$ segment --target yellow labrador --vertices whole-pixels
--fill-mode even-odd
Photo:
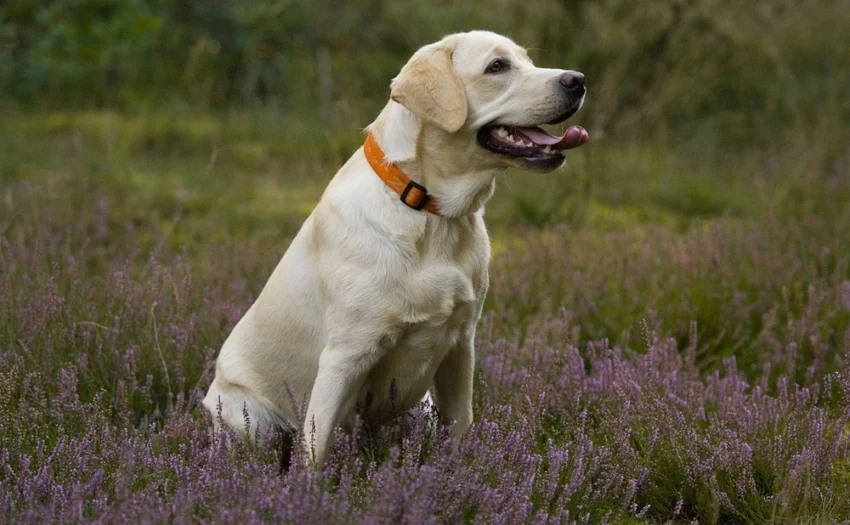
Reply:
[[[359,149],[338,171],[255,302],[229,335],[216,362],[216,376],[203,402],[214,418],[243,433],[246,413],[253,431],[264,432],[271,427],[293,428],[300,403],[306,403],[305,441],[311,447],[315,464],[320,466],[332,444],[333,427],[348,422],[356,407],[362,416],[379,421],[416,404],[430,392],[442,418],[454,422],[454,433],[461,436],[472,422],[474,334],[488,286],[489,240],[483,220],[484,204],[494,191],[495,176],[509,166],[540,171],[554,170],[564,163],[563,150],[579,146],[589,139],[585,129],[573,125],[556,137],[535,126],[562,122],[581,108],[586,90],[582,73],[534,67],[525,50],[507,38],[487,31],[454,34],[418,50],[391,84],[391,100],[368,129],[367,147]]]

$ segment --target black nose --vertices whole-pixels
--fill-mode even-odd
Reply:
[[[574,71],[569,71],[562,74],[559,79],[559,83],[568,91],[580,94],[583,94],[585,90],[585,78],[582,73]]]

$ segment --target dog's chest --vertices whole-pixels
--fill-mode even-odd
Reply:
[[[436,371],[448,352],[465,342],[464,338],[471,337],[486,289],[486,266],[489,253],[486,249],[477,251],[474,244],[455,251],[452,258],[441,252],[440,257],[426,258],[405,279],[401,293],[395,294],[400,316],[397,328],[382,339],[383,357],[369,377],[360,398],[361,404],[371,405],[372,411],[388,412],[406,409],[418,402],[430,386]]]
[[[455,265],[434,265],[420,273],[414,283],[419,288],[416,292],[407,296],[405,308],[402,318],[403,324],[397,341],[393,345],[400,352],[404,351],[413,358],[421,354],[432,355],[434,351],[456,344],[461,332],[474,321],[475,303],[481,291],[476,289],[474,276]]]

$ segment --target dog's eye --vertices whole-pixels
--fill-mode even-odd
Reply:
[[[501,59],[496,59],[490,63],[486,69],[484,73],[490,74],[494,74],[503,72],[508,70],[510,66],[509,63]]]

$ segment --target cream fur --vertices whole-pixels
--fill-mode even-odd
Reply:
[[[483,221],[484,203],[492,195],[496,175],[515,160],[485,151],[474,140],[478,127],[496,121],[519,124],[544,122],[559,114],[556,77],[564,71],[535,68],[524,50],[508,39],[485,31],[451,35],[417,52],[393,83],[393,98],[368,128],[391,161],[427,188],[440,205],[441,217],[409,208],[373,173],[360,148],[338,171],[255,302],[227,338],[216,363],[216,376],[203,403],[215,418],[220,404],[223,422],[239,432],[244,432],[243,411],[247,411],[254,432],[296,423],[300,404],[306,403],[305,442],[313,445],[315,465],[321,465],[332,443],[333,427],[348,422],[357,404],[363,417],[383,420],[414,405],[430,391],[442,417],[455,423],[454,434],[460,437],[471,424],[475,328],[488,287],[489,238]],[[483,72],[494,56],[508,57],[514,67],[508,75],[486,76]]]

